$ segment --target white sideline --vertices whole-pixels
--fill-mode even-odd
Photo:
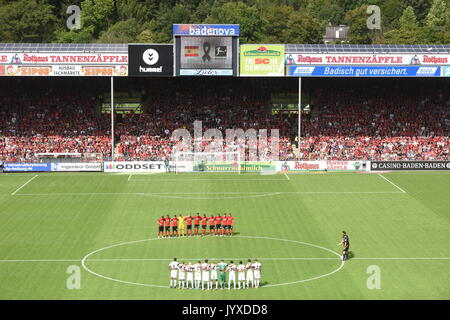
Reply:
[[[378,174],[378,176],[379,176],[394,186],[398,189],[403,193],[406,193],[406,191],[405,191],[397,185],[391,181],[387,178],[382,175],[383,174]]]
[[[36,175],[34,176],[30,179],[17,189],[11,194],[13,196],[20,190],[33,180],[39,175]]]
[[[290,181],[289,175],[288,177],[287,173],[284,173],[284,174],[288,181],[289,179]]]

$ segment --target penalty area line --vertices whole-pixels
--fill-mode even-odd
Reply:
[[[12,193],[11,192],[11,196],[17,195],[16,194],[16,193],[32,181],[37,177],[39,176],[37,175],[35,175],[17,189]]]
[[[403,193],[406,193],[406,191],[401,188],[390,180],[382,175],[383,174],[378,174],[378,176],[379,176],[389,183],[394,186],[398,189]]]

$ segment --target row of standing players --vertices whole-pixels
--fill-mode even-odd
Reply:
[[[255,287],[253,288],[259,288],[260,284],[262,264],[256,258],[253,263],[250,258],[245,266],[241,260],[237,266],[232,260],[228,265],[223,259],[218,263],[209,263],[207,258],[202,264],[200,260],[193,264],[190,262],[186,264],[184,262],[180,263],[175,259],[169,263],[168,267],[170,271],[170,288],[177,288],[177,277],[178,279],[178,288],[182,289],[189,288],[189,284],[192,289],[205,289],[209,290],[214,288],[213,284],[215,283],[215,289],[230,289],[233,281],[233,288],[236,289]],[[228,273],[228,282],[227,280]]]
[[[158,220],[158,238],[186,236],[206,236],[208,226],[209,224],[209,235],[222,236],[232,236],[233,232],[234,218],[231,214],[232,213],[208,217],[204,214],[202,217],[198,212],[195,216],[189,215],[190,216],[174,215],[171,219],[168,214],[166,217],[162,216]],[[200,230],[200,225],[201,227],[201,233]]]

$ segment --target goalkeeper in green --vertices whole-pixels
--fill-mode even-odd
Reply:
[[[221,261],[218,265],[217,263],[217,268],[219,271],[219,276],[220,288],[223,289],[226,287],[226,272],[228,265],[223,261],[225,260],[221,260]]]
[[[165,158],[164,161],[164,166],[166,173],[169,173],[170,171],[170,164],[168,158]]]

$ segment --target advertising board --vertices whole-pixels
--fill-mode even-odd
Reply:
[[[128,46],[129,68],[128,76],[173,76],[173,45],[151,44],[147,45],[141,44],[131,44]]]
[[[284,57],[285,45],[240,45],[240,76],[284,76]]]
[[[441,76],[441,66],[288,66],[286,69],[286,76],[311,77],[387,77],[437,77]]]

